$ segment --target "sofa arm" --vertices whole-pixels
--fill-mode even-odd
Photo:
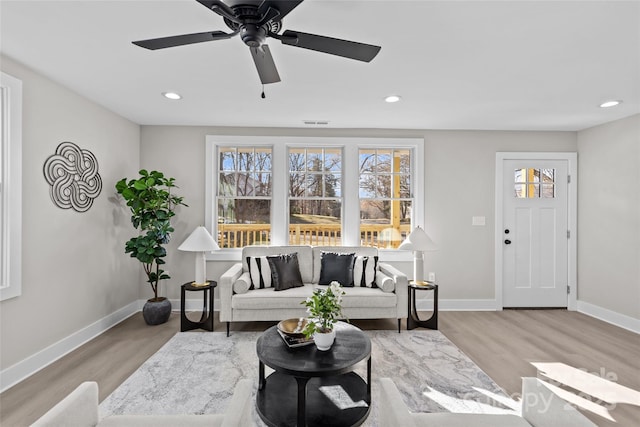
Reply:
[[[250,379],[246,378],[240,380],[237,384],[234,391],[233,397],[225,412],[225,417],[221,427],[249,427],[254,425],[252,418],[252,409],[255,399],[252,399],[253,381]]]
[[[379,422],[378,424],[382,426],[394,426],[411,427],[415,426],[414,420],[411,416],[407,406],[405,404],[399,391],[396,386],[390,378],[379,378],[380,390],[380,399],[378,412]]]
[[[31,427],[59,427],[63,426],[84,427],[93,427],[97,425],[99,416],[98,413],[98,386],[96,382],[83,382],[72,392],[35,422]]]
[[[536,378],[530,377],[524,377],[522,385],[522,417],[534,427],[595,427],[596,425],[576,409],[552,391],[551,385],[548,385]]]
[[[399,319],[408,317],[408,279],[406,275],[388,263],[379,263],[380,271],[393,279],[395,283],[395,292],[397,296],[397,318]]]
[[[243,271],[242,268],[242,263],[237,263],[228,269],[220,278],[218,283],[220,300],[220,322],[228,322],[232,320],[231,305],[231,300],[233,293],[233,284],[241,275]]]

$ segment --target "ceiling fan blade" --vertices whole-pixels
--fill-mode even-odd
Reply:
[[[251,53],[259,75],[262,84],[268,84],[282,81],[281,80],[268,46],[265,44],[256,48],[250,48]]]
[[[271,8],[279,11],[279,15],[273,19],[275,23],[280,21],[289,13],[300,4],[304,0],[264,0],[260,6],[258,10],[260,14],[264,16],[270,7]]]
[[[299,47],[366,62],[370,62],[378,53],[382,47],[362,43],[322,36],[295,31],[287,30],[280,36],[276,37],[284,44]]]
[[[227,33],[220,31],[209,32],[197,33],[173,36],[137,41],[132,42],[133,44],[150,50],[154,50],[178,46],[211,41],[232,38],[236,33]]]

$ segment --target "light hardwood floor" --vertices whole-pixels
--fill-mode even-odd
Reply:
[[[521,376],[536,376],[538,369],[531,363],[542,362],[561,363],[565,372],[575,368],[602,376],[628,388],[625,399],[634,403],[617,403],[609,413],[615,422],[591,413],[586,413],[597,425],[628,427],[640,425],[640,336],[579,313],[560,310],[506,310],[501,312],[440,312],[439,329],[511,396],[520,392]],[[0,395],[0,426],[26,426],[35,420],[83,381],[93,380],[99,383],[101,401],[108,395],[179,330],[179,315],[172,314],[170,321],[164,325],[148,327],[138,313],[29,378]],[[396,329],[396,320],[352,321],[363,329]],[[244,330],[262,330],[274,323],[262,322],[232,324],[232,332]],[[215,330],[223,333],[225,326],[216,319]],[[588,394],[592,391],[574,387],[577,391]]]

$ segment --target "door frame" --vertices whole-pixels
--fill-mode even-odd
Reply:
[[[495,290],[496,310],[501,311],[503,307],[503,247],[502,242],[503,212],[504,175],[503,170],[503,164],[505,160],[566,160],[569,179],[568,189],[567,223],[570,234],[568,241],[568,267],[567,265],[569,291],[567,305],[567,309],[573,311],[577,310],[577,217],[577,183],[578,173],[576,152],[497,152],[495,170],[495,253]]]

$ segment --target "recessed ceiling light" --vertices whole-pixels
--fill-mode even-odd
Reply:
[[[162,95],[166,98],[173,100],[179,100],[183,97],[179,94],[174,92],[162,92]]]
[[[397,102],[401,100],[401,97],[397,95],[389,95],[391,96],[387,96],[384,100],[388,103],[393,103]]]
[[[598,106],[602,108],[606,108],[613,107],[618,105],[623,102],[620,100],[608,100],[610,101],[603,102],[603,103]]]

